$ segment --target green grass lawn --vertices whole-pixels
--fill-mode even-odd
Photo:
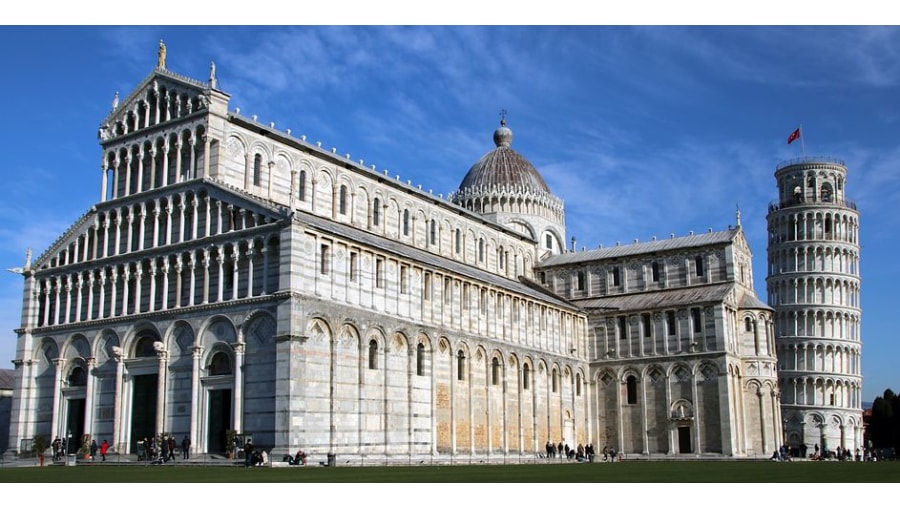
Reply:
[[[553,464],[424,466],[412,467],[315,467],[268,468],[110,465],[66,467],[55,466],[0,469],[0,482],[5,483],[749,483],[900,483],[900,462],[738,462],[727,461],[705,462],[668,462],[629,462],[609,464]]]

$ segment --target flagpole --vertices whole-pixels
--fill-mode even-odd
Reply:
[[[799,126],[800,134],[801,146],[801,150],[802,158],[806,159],[805,152],[805,145],[803,132],[802,127],[802,122]]]

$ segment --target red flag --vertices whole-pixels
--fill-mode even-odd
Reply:
[[[787,140],[788,145],[789,144],[801,137],[800,136],[800,128],[797,128],[790,134]]]

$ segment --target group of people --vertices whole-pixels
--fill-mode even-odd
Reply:
[[[175,456],[178,448],[178,444],[174,436],[170,434],[166,437],[147,437],[142,441],[144,452],[143,456],[139,454],[138,459],[144,459],[158,463],[165,463],[171,460],[175,461]],[[185,435],[181,443],[182,459],[186,460],[190,458],[190,450],[191,440]]]
[[[264,466],[268,465],[268,455],[265,449],[256,450],[251,439],[248,438],[243,448],[245,460],[245,467]]]
[[[564,458],[581,462],[594,462],[595,452],[592,442],[586,445],[580,444],[575,448],[571,448],[565,441],[560,441],[556,446],[548,440],[545,446],[546,458],[551,459],[557,457]],[[604,447],[604,452],[607,450]]]
[[[301,449],[299,449],[295,456],[285,455],[283,461],[288,463],[289,465],[304,466],[307,464],[307,456],[305,452]]]
[[[68,443],[67,439],[56,436],[51,443],[51,448],[53,452],[53,461],[58,461],[63,459],[68,452],[67,447]],[[96,459],[96,455],[99,450],[103,462],[106,461],[106,457],[109,447],[107,440],[103,440],[102,444],[98,445],[96,441],[92,439],[89,445],[89,456],[92,462]]]

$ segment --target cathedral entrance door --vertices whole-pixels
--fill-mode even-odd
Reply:
[[[85,415],[86,400],[82,398],[80,399],[67,399],[66,431],[71,437],[67,442],[67,446],[66,453],[77,453],[81,443],[85,429],[84,425]]]
[[[154,437],[156,430],[157,395],[158,387],[158,374],[135,375],[132,380],[131,435],[129,444],[131,453],[137,451],[136,442],[147,437]]]
[[[678,433],[679,453],[693,453],[692,449],[691,428],[687,426],[682,426],[677,428]]]
[[[212,453],[224,453],[226,449],[226,431],[231,428],[232,396],[232,389],[216,389],[208,391],[208,415],[207,452]]]

